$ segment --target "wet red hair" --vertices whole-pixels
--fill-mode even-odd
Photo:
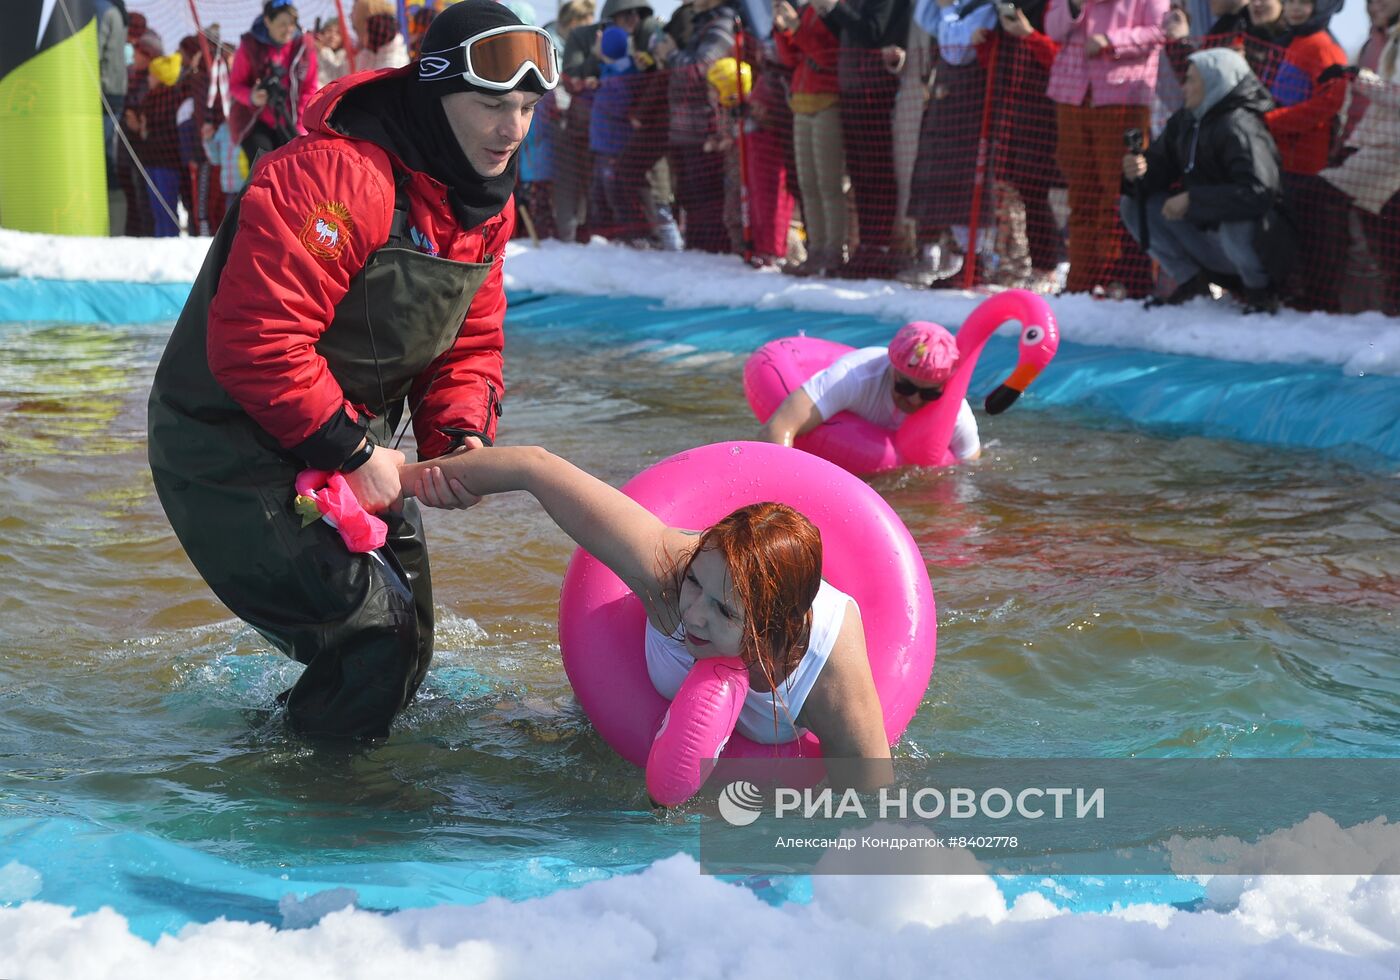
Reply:
[[[739,508],[703,532],[683,571],[682,578],[697,554],[710,549],[718,553],[725,562],[734,592],[746,611],[740,655],[749,666],[756,663],[775,692],[804,654],[810,638],[811,608],[821,583],[822,547],[820,532],[806,517],[784,503],[762,502]]]

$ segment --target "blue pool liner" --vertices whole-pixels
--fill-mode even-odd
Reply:
[[[1331,364],[1258,364],[1067,342],[1017,407],[1068,407],[1089,423],[1121,420],[1162,433],[1196,435],[1296,449],[1335,450],[1360,462],[1400,462],[1400,379],[1381,375],[1350,377]],[[639,343],[674,347],[677,357],[693,351],[743,354],[776,337],[805,332],[856,347],[886,343],[898,323],[864,316],[741,307],[681,308],[635,297],[587,297],[514,291],[508,318],[512,335],[543,332],[599,349]],[[189,294],[189,283],[115,283],[108,281],[0,279],[0,323],[153,323],[174,321]],[[1012,337],[994,336],[980,355],[969,396],[975,404],[1008,375],[1015,363],[1016,345]]]
[[[191,283],[145,283],[110,281],[80,281],[21,278],[2,278],[0,282],[0,323],[129,324],[172,322],[177,318],[191,290]]]
[[[1054,361],[1017,406],[1072,408],[1085,421],[1121,420],[1162,433],[1196,435],[1305,450],[1337,451],[1364,465],[1400,462],[1400,376],[1347,376],[1335,365],[1251,363],[1087,345],[1063,341]],[[600,349],[638,343],[678,348],[676,357],[691,351],[745,354],[770,339],[803,332],[856,346],[884,344],[898,323],[871,317],[771,309],[670,307],[656,300],[627,297],[585,297],[516,291],[510,294],[509,326],[512,334],[544,332]],[[188,294],[190,284],[150,284],[97,281],[62,281],[0,278],[0,323],[142,323],[173,322]],[[982,352],[969,394],[974,404],[1008,375],[1015,362],[1015,339],[996,335]]]
[[[1337,450],[1358,462],[1386,464],[1400,460],[1400,376],[1345,376],[1337,366],[1241,362],[1063,342],[1054,360],[1012,410],[1041,407],[1069,408],[1087,425],[1122,420],[1160,432],[1206,436],[1306,450]],[[681,309],[638,298],[586,297],[530,294],[512,295],[508,322],[512,337],[546,330],[578,347],[602,349],[640,343],[675,349],[673,356],[685,356],[686,351],[748,353],[766,341],[803,332],[858,347],[885,344],[899,324],[870,317],[750,308]],[[978,361],[968,396],[976,407],[1015,368],[1017,338],[997,335],[989,340]]]

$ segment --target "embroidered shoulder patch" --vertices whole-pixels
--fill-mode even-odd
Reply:
[[[336,260],[350,240],[353,224],[348,207],[339,202],[322,202],[315,207],[307,217],[302,231],[299,237],[301,242],[312,255],[325,260]]]

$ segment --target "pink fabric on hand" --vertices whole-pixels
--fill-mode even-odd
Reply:
[[[309,497],[315,500],[317,508],[328,523],[337,530],[351,552],[366,553],[383,546],[387,537],[387,523],[364,510],[342,473],[308,469],[300,473],[294,483],[298,496]]]

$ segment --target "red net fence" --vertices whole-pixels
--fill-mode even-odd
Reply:
[[[519,165],[520,234],[585,242],[596,236],[647,248],[738,254],[793,274],[895,279],[924,288],[1015,287],[1119,297],[1167,296],[1195,275],[1241,295],[1265,292],[1301,309],[1400,312],[1400,42],[1379,32],[1353,65],[1325,32],[1267,38],[1237,32],[1167,41],[1158,26],[1118,27],[1110,49],[1047,3],[919,3],[907,25],[868,47],[853,47],[810,8],[779,6],[781,26],[761,37],[723,12],[680,26],[649,20],[578,28],[561,37],[565,78],[540,104]],[[307,29],[303,59],[274,79],[271,107],[239,105],[257,83],[236,55],[239,37],[219,13],[198,4],[206,29],[168,48],[133,34],[136,52],[112,144],[112,180],[126,198],[125,234],[209,234],[243,181],[249,158],[291,137],[308,93],[336,72],[334,41]],[[1268,103],[1253,107],[1263,133],[1234,158],[1211,119],[1187,109],[1194,52],[1223,48],[1239,51]],[[1150,163],[1149,179],[1125,179],[1125,156],[1140,149]],[[364,47],[352,28],[340,34],[363,57]]]

